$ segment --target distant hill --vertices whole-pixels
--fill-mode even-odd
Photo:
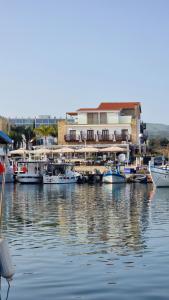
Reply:
[[[150,123],[146,123],[147,127],[148,128],[146,128],[148,132],[149,138],[155,138],[157,137],[162,138],[166,137],[165,138],[169,139],[169,125],[162,124]]]

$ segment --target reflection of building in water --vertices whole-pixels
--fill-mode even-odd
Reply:
[[[125,185],[104,185],[100,186],[80,185],[49,185],[41,186],[15,185],[14,189],[7,194],[8,200],[6,203],[4,219],[9,228],[14,225],[16,231],[23,233],[28,226],[32,235],[39,231],[43,230],[45,237],[49,234],[54,238],[61,237],[66,243],[85,244],[95,245],[100,243],[109,248],[109,251],[114,251],[118,252],[131,250],[136,251],[141,249],[144,245],[144,239],[143,234],[148,225],[149,219],[149,204],[148,197],[151,187],[147,185]]]

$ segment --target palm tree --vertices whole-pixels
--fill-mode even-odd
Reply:
[[[58,135],[58,125],[56,124],[52,125],[51,126],[51,136],[56,137],[57,139]]]
[[[23,128],[20,126],[11,126],[10,130],[9,135],[13,141],[13,145],[14,149],[20,148],[22,146],[23,142]]]
[[[39,127],[34,129],[35,133],[37,137],[44,137],[45,139],[45,146],[46,144],[46,139],[50,134],[51,136],[51,126],[43,125],[39,126]]]
[[[35,134],[33,128],[30,126],[24,127],[26,126],[11,126],[9,135],[12,139],[14,142],[13,147],[14,145],[14,149],[21,148],[19,147],[23,146],[24,142],[26,143],[26,149],[28,149],[29,143],[35,136]]]
[[[24,137],[25,135],[26,149],[30,148],[29,147],[29,144],[31,140],[35,138],[35,133],[32,127],[30,126],[26,127],[25,127],[23,131]]]

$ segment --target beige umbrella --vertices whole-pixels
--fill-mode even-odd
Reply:
[[[74,153],[74,149],[65,147],[64,148],[58,149],[52,151],[53,154],[58,153]]]
[[[10,151],[9,154],[14,155],[24,155],[28,153],[29,153],[29,151],[25,149],[21,148],[19,149]]]
[[[127,149],[121,147],[113,146],[111,147],[103,148],[98,151],[101,152],[115,152],[113,153],[122,152],[127,152]]]
[[[98,152],[98,149],[93,147],[86,147],[82,148],[74,151],[77,153],[94,153]]]
[[[31,151],[32,154],[37,155],[45,154],[49,154],[53,151],[45,148],[39,148],[41,149],[37,149],[33,151]]]

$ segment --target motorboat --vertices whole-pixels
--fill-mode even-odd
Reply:
[[[43,176],[44,164],[48,163],[46,161],[38,160],[26,160],[24,161],[19,161],[17,165],[16,181],[20,183],[42,183],[43,179]]]
[[[157,166],[151,165],[151,162],[149,165],[149,169],[152,179],[153,182],[156,187],[169,187],[169,168],[166,164],[166,166],[162,165],[164,166]]]
[[[103,174],[102,182],[105,183],[124,183],[126,182],[126,178],[125,175],[121,174],[118,170],[114,170],[110,169],[108,171]]]
[[[49,164],[48,164],[45,171],[43,175],[43,183],[46,184],[63,184],[76,183],[80,177],[81,176],[78,172],[74,171],[74,167],[73,164],[65,163],[51,163]]]
[[[134,174],[134,175],[130,177],[129,182],[136,183],[142,183],[147,184],[148,183],[147,176],[148,175],[142,174]]]

